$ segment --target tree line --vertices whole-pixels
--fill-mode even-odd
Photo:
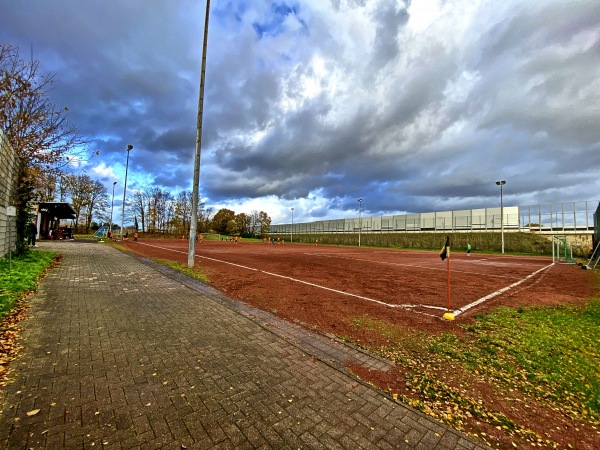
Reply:
[[[128,197],[126,202],[125,217],[127,223],[133,223],[133,230],[149,233],[180,236],[189,235],[192,211],[192,192],[183,190],[176,195],[158,187],[150,187],[143,190],[134,190]],[[44,202],[59,201],[68,201],[75,212],[74,224],[76,232],[88,233],[102,226],[110,227],[112,202],[108,189],[98,180],[94,180],[86,174],[62,174],[49,176],[43,192],[40,192],[38,199]],[[198,221],[196,229],[200,233],[215,233],[248,237],[261,236],[270,230],[271,219],[266,212],[253,211],[249,214],[236,212],[224,208],[215,213],[214,208],[206,206],[205,202],[199,201],[197,216]],[[111,229],[119,229],[120,225],[113,222]]]
[[[0,127],[17,156],[16,190],[11,195],[11,200],[17,210],[16,224],[17,228],[16,253],[21,254],[27,251],[25,235],[27,225],[31,219],[31,206],[37,202],[68,201],[75,212],[74,226],[77,231],[89,232],[101,225],[110,225],[112,210],[112,200],[107,188],[99,181],[93,179],[86,174],[68,174],[69,163],[74,159],[85,160],[100,155],[97,151],[90,154],[87,150],[88,141],[68,119],[68,107],[54,104],[47,95],[55,82],[54,75],[41,73],[39,61],[22,59],[18,47],[3,43],[0,47]],[[185,191],[174,195],[156,186],[140,191],[135,191],[127,198],[125,220],[134,224],[135,229],[143,232],[182,235],[189,234],[192,208],[191,192]],[[202,201],[199,206],[197,229],[199,233],[213,232],[230,235],[260,236],[269,230],[271,219],[264,211],[238,214],[228,209],[222,209],[216,212]]]
[[[134,191],[131,198],[127,201],[126,214],[128,221],[137,224],[136,229],[146,233],[177,235],[188,235],[190,231],[192,208],[192,193],[188,191],[181,191],[175,197],[167,191],[154,186],[143,190]],[[259,237],[270,230],[271,218],[263,211],[253,211],[249,214],[243,213],[236,214],[234,211],[224,208],[215,213],[214,208],[206,206],[205,202],[200,201],[198,206],[197,217],[198,222],[196,228],[198,233],[216,233],[228,235],[240,235],[246,237]]]

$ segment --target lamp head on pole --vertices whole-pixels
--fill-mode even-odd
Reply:
[[[506,183],[506,181],[504,180],[500,180],[502,181],[496,181],[496,184],[500,186],[503,185],[507,184]]]
[[[117,183],[117,181],[114,181],[113,184],[114,187]]]
[[[133,149],[133,146],[129,144],[127,147],[127,150],[128,152]]]

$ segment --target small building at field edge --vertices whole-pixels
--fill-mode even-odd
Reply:
[[[69,203],[63,202],[46,202],[38,204],[35,208],[36,212],[36,224],[38,232],[38,238],[43,239],[72,239],[72,228],[69,226],[64,226],[61,228],[60,224],[61,220],[75,219],[76,215]]]

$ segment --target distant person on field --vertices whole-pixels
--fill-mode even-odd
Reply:
[[[133,236],[134,237],[133,241],[136,242],[138,241],[138,237],[139,235],[137,231],[136,231]]]
[[[467,256],[469,257],[471,253],[471,246],[468,242],[467,244]]]

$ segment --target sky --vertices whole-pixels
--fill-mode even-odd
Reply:
[[[209,18],[200,177],[202,201],[216,210],[225,207],[239,212],[266,211],[274,224],[290,222],[293,207],[295,222],[357,217],[361,198],[362,217],[499,206],[498,181],[504,179],[503,205],[520,206],[599,199],[600,188],[600,3],[596,0],[415,0],[411,1],[381,0],[212,0]],[[48,96],[59,106],[68,106],[70,119],[90,141],[89,151],[99,150],[99,155],[70,169],[104,182],[110,193],[116,180],[114,220],[119,222],[128,143],[133,145],[128,166],[127,192],[155,186],[173,193],[192,189],[202,51],[206,3],[199,0],[26,0],[0,0],[0,42],[18,46],[23,56],[38,59],[44,71],[55,73],[56,84]]]

